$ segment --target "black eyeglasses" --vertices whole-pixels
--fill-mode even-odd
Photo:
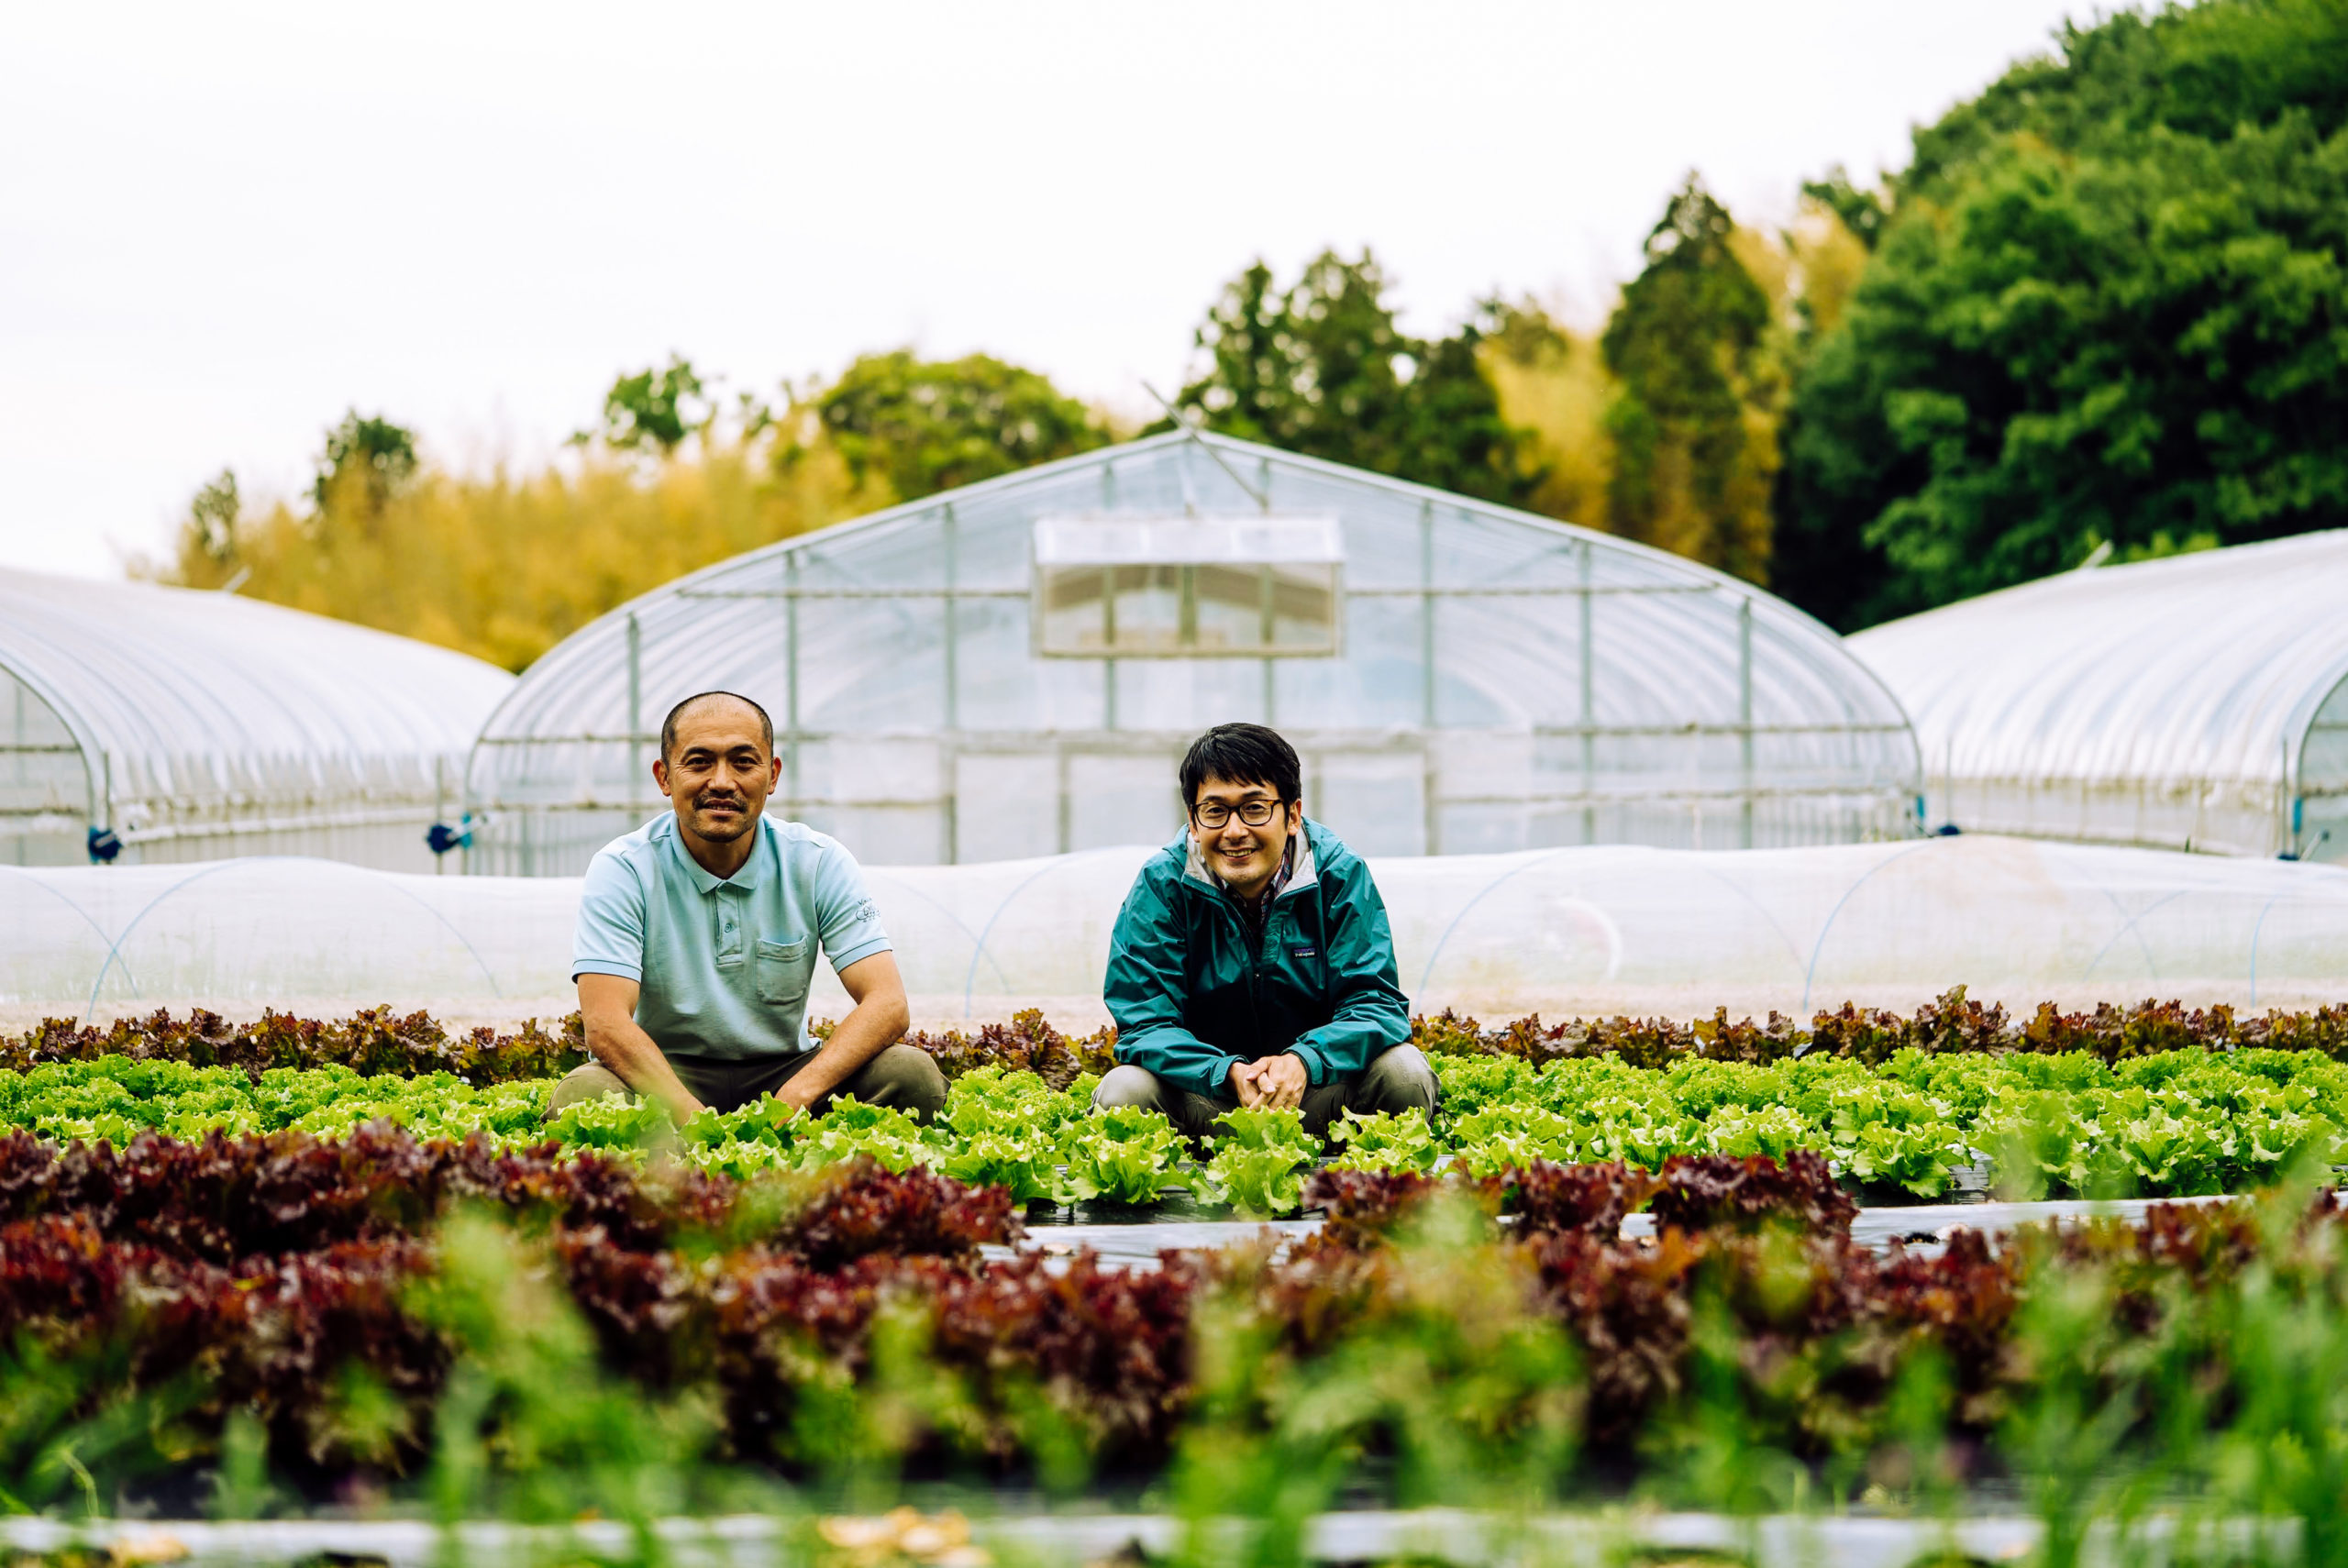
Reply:
[[[1246,801],[1235,810],[1222,801],[1202,802],[1192,808],[1192,820],[1200,828],[1211,830],[1223,828],[1235,814],[1245,825],[1260,827],[1270,823],[1281,802],[1258,799]]]

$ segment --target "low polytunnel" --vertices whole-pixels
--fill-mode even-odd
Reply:
[[[1912,834],[1918,756],[1899,705],[1825,627],[1755,587],[1654,548],[1503,508],[1224,437],[1178,432],[1042,466],[774,545],[676,580],[581,629],[536,663],[483,728],[466,781],[479,822],[469,872],[567,876],[660,805],[648,770],[668,707],[703,689],[743,691],[772,714],[785,777],[774,809],[838,836],[869,864],[997,861],[1170,838],[1181,823],[1174,767],[1188,741],[1216,722],[1275,724],[1302,755],[1307,810],[1368,855],[1453,855],[1602,842],[1711,848],[1864,841]]]
[[[2348,950],[2348,868],[1968,835],[1855,845],[1717,853],[1615,846],[1370,861],[1392,922],[1401,984],[1415,1011],[1454,1008],[1486,1018],[1607,1016],[1809,1015],[1847,1001],[1907,1010],[1955,985],[2025,1015],[2043,1000],[2074,1009],[2155,999],[2256,1010],[2339,1003],[2339,954]],[[249,1019],[265,1007],[319,1015],[384,1004],[459,1023],[559,1018],[576,1005],[569,966],[579,878],[405,876],[313,861],[252,858],[201,866],[0,871],[0,1026],[21,1029],[45,1016],[100,1019],[194,1005]],[[1146,846],[1124,846],[1021,862],[865,869],[921,1026],[993,1021],[1035,1006],[1066,1027],[1096,1026],[1111,927]],[[829,969],[818,967],[812,1015],[838,1017],[848,1004]]]
[[[482,722],[513,683],[512,676],[481,661],[420,642],[225,593],[0,571],[0,864],[177,863],[238,855],[308,855],[387,868],[429,868],[426,829],[457,812],[464,757]]]
[[[2077,570],[1888,624],[1850,637],[1848,646],[1880,674],[1912,717],[1923,756],[1929,822],[1958,829],[2225,854],[2334,860],[2348,855],[2348,530],[2118,566]]]

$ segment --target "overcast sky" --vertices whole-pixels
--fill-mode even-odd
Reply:
[[[928,356],[983,350],[1046,370],[1067,390],[1137,413],[1184,370],[1192,328],[1222,282],[1259,254],[1285,275],[1323,246],[1376,248],[1414,329],[1445,329],[1484,292],[1536,293],[1598,320],[1670,190],[1694,167],[1746,222],[1784,220],[1800,180],[1839,161],[1863,176],[1904,162],[1908,135],[2088,9],[2053,0],[1632,0],[1553,4],[1055,4],[330,5],[13,6],[0,80],[0,565],[112,576],[125,551],[159,548],[196,486],[232,465],[249,496],[299,490],[324,430],[351,406],[413,425],[443,463],[536,462],[593,414],[613,375],[681,352],[741,387],[836,370],[858,351],[910,343]]]

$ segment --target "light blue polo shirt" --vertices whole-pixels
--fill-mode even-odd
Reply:
[[[587,973],[615,975],[641,984],[635,1021],[669,1056],[733,1061],[794,1055],[813,1046],[802,1028],[818,945],[836,972],[891,946],[855,858],[836,841],[797,823],[761,817],[754,853],[732,878],[720,880],[694,861],[680,841],[674,814],[666,812],[596,853],[585,876],[574,942],[573,978]]]

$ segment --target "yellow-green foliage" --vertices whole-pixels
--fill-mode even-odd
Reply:
[[[679,575],[775,540],[883,506],[895,499],[879,477],[858,485],[826,442],[781,444],[770,430],[753,441],[721,442],[698,455],[662,460],[588,450],[572,461],[527,473],[459,474],[427,465],[415,479],[379,501],[356,476],[330,487],[318,509],[281,502],[240,520],[225,542],[191,522],[183,527],[172,559],[134,569],[163,581],[209,589],[249,569],[239,593],[452,646],[517,672],[568,633],[617,605]]]
[[[1488,344],[1482,360],[1498,393],[1503,420],[1527,434],[1520,449],[1522,466],[1543,476],[1529,502],[1532,509],[1560,520],[1599,529],[1607,527],[1606,498],[1615,453],[1602,418],[1617,390],[1592,337],[1559,326],[1551,335],[1517,343],[1497,338]]]
[[[1687,451],[1667,441],[1655,456],[1653,515],[1634,524],[1609,502],[1619,451],[1606,417],[1623,392],[1600,353],[1597,336],[1532,317],[1486,341],[1481,360],[1498,392],[1503,420],[1523,432],[1521,463],[1543,475],[1530,508],[1557,519],[1630,536],[1712,565],[1766,580],[1772,530],[1770,496],[1780,460],[1779,432],[1802,344],[1837,325],[1867,257],[1866,248],[1836,215],[1817,203],[1806,200],[1791,229],[1777,234],[1741,226],[1732,232],[1728,248],[1769,303],[1770,322],[1759,346],[1730,377],[1742,414],[1744,442],[1716,500],[1697,494]]]

